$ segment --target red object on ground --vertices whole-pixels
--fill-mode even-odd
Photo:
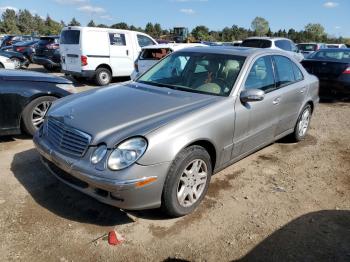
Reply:
[[[108,235],[108,243],[111,245],[116,245],[121,244],[124,240],[124,238],[120,236],[119,239],[117,233],[113,230],[114,231],[110,231]]]

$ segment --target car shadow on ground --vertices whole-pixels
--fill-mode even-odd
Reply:
[[[273,233],[256,246],[246,255],[238,261],[329,261],[350,261],[350,210],[324,210],[307,214],[297,218]]]
[[[114,226],[133,222],[133,220],[124,212],[118,208],[106,205],[82,193],[73,189],[56,179],[46,168],[41,162],[38,152],[34,149],[32,149],[15,154],[11,166],[11,170],[16,178],[24,187],[38,204],[55,214],[61,217],[74,221],[104,226]]]

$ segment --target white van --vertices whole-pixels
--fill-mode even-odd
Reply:
[[[98,85],[108,85],[113,77],[126,76],[130,76],[134,69],[134,63],[137,58],[143,46],[158,44],[155,40],[146,34],[134,31],[107,28],[87,27],[70,26],[64,28],[61,33],[60,42],[61,63],[62,71],[75,77],[94,78]]]

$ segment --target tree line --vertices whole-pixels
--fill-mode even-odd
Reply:
[[[230,42],[237,40],[242,40],[251,36],[262,36],[287,37],[297,43],[302,42],[322,42],[345,43],[350,44],[350,38],[337,37],[328,35],[322,25],[318,23],[310,23],[302,30],[298,31],[292,28],[288,30],[283,29],[273,32],[271,29],[267,20],[261,17],[256,17],[251,24],[251,28],[246,28],[235,25],[229,27],[225,27],[221,30],[211,30],[207,27],[203,25],[196,26],[190,33],[191,40]],[[55,21],[48,14],[45,19],[37,14],[33,14],[26,9],[16,12],[11,9],[7,9],[2,14],[0,20],[0,33],[5,34],[45,35],[56,35],[60,33],[61,29],[65,26],[80,26],[82,25],[75,17],[67,24],[63,21]],[[127,29],[146,33],[157,39],[164,38],[172,33],[172,29],[165,29],[158,23],[147,23],[145,28],[138,27],[122,22],[110,25],[102,24],[97,24],[92,20],[85,26],[123,29]]]

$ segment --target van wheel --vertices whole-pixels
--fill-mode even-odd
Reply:
[[[95,76],[95,80],[97,85],[102,86],[108,85],[111,81],[112,76],[110,70],[109,70],[105,68],[98,68],[96,71]]]

